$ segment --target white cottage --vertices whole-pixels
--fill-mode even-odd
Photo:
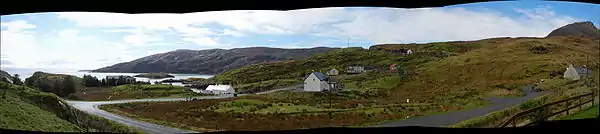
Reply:
[[[234,88],[230,85],[222,85],[216,84],[218,85],[209,85],[205,90],[205,91],[215,94],[234,94],[235,92]]]
[[[330,70],[326,73],[331,76],[334,75],[338,75],[339,73],[340,72],[336,69],[334,68]]]
[[[574,80],[579,80],[580,78],[579,74],[576,68],[575,68],[571,63],[567,69],[566,67],[566,71],[564,73],[563,78]]]
[[[330,86],[327,81],[328,80],[327,76],[320,72],[313,72],[305,78],[304,83],[304,91],[313,92],[328,91],[330,87]]]
[[[406,54],[412,54],[413,52],[413,51],[409,49],[410,50],[407,50]]]

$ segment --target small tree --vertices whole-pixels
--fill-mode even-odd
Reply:
[[[17,74],[15,74],[12,81],[13,81],[13,84],[18,85],[23,85],[23,83],[19,77],[19,75]]]
[[[76,91],[75,83],[73,81],[72,76],[67,76],[63,79],[62,84],[63,88],[62,91],[64,92],[60,93],[64,96],[67,96],[72,93],[75,93]]]

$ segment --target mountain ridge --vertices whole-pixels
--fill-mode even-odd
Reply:
[[[248,47],[246,48],[218,49],[192,50],[190,49],[179,49],[163,53],[154,54],[131,61],[128,62],[118,63],[114,65],[93,70],[92,72],[104,72],[127,73],[156,73],[160,72],[171,73],[211,74],[216,74],[233,69],[253,64],[278,61],[291,60],[295,60],[311,56],[315,54],[328,52],[339,48],[324,47],[304,48],[291,49],[266,47]]]
[[[569,24],[566,25],[558,28],[549,33],[546,37],[565,36],[582,36],[596,40],[600,40],[600,31],[592,22],[588,21],[584,21],[580,22],[577,22]]]

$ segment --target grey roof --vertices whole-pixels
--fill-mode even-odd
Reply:
[[[319,79],[320,80],[322,81],[327,80],[327,76],[320,72],[313,72]]]
[[[585,67],[577,67],[575,68],[578,73],[581,74],[590,74],[593,72]]]
[[[321,81],[326,81],[328,79],[327,75],[322,74],[324,73],[318,72],[312,72],[313,75],[314,73],[316,77]],[[309,76],[311,75],[307,75],[305,78],[305,79],[309,77],[307,76]]]

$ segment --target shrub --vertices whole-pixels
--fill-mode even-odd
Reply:
[[[543,117],[549,114],[550,110],[546,107],[539,109],[530,113],[524,116],[527,118],[532,121],[535,121],[544,120]],[[538,107],[544,104],[546,102],[542,99],[538,100],[539,99],[535,99],[527,101],[526,102],[518,106],[522,110],[526,110]]]

